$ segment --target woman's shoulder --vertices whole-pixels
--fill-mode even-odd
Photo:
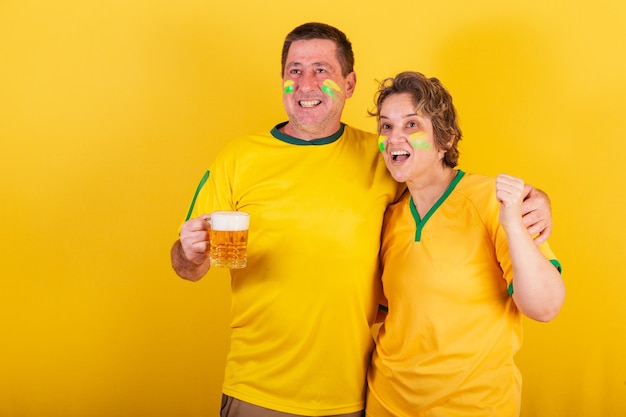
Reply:
[[[458,197],[462,198],[476,207],[481,211],[490,206],[494,206],[497,202],[495,195],[495,177],[477,173],[465,173],[455,190]]]

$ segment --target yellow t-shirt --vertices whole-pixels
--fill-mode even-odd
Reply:
[[[217,210],[234,209],[250,213],[250,224],[247,268],[231,271],[232,289],[232,336],[222,392],[238,399],[278,411],[315,416],[354,412],[364,408],[366,373],[373,344],[370,329],[375,317],[380,293],[379,252],[382,221],[386,207],[395,199],[398,186],[388,174],[377,146],[377,136],[343,125],[334,136],[307,142],[284,135],[274,128],[271,133],[247,136],[232,141],[216,159],[200,186],[189,213],[191,217]]]
[[[447,191],[423,219],[418,215],[408,192],[387,211],[383,228],[382,256],[384,293],[388,301],[388,313],[379,332],[368,379],[367,415],[372,417],[469,416],[492,416],[505,417],[518,415],[521,389],[521,377],[513,359],[521,344],[522,334],[520,314],[508,292],[512,277],[512,266],[505,234],[498,220],[499,204],[495,196],[495,179],[459,171]],[[548,244],[539,246],[546,257],[559,266]]]

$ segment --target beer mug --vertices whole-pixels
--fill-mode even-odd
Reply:
[[[212,213],[209,222],[210,250],[209,248],[210,266],[237,269],[246,267],[247,263],[247,248],[249,221],[249,214],[241,211],[217,211]]]

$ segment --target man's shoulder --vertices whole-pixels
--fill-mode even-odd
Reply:
[[[353,136],[367,138],[367,139],[376,138],[377,136],[376,134],[371,132],[360,129],[349,125],[345,125],[344,131],[344,135],[348,134]]]
[[[352,146],[369,148],[376,151],[378,154],[378,135],[364,130],[346,125],[342,137],[344,140],[344,144],[349,144]]]
[[[266,131],[262,131],[254,133],[240,134],[242,135],[235,136],[228,140],[225,147],[231,147],[248,146],[252,143],[256,142],[261,143],[265,142],[269,139],[273,138],[272,132],[271,128]]]

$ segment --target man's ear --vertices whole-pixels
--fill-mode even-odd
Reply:
[[[346,83],[345,96],[346,98],[350,98],[353,94],[355,90],[356,82],[356,74],[355,72],[351,72],[346,78]]]

